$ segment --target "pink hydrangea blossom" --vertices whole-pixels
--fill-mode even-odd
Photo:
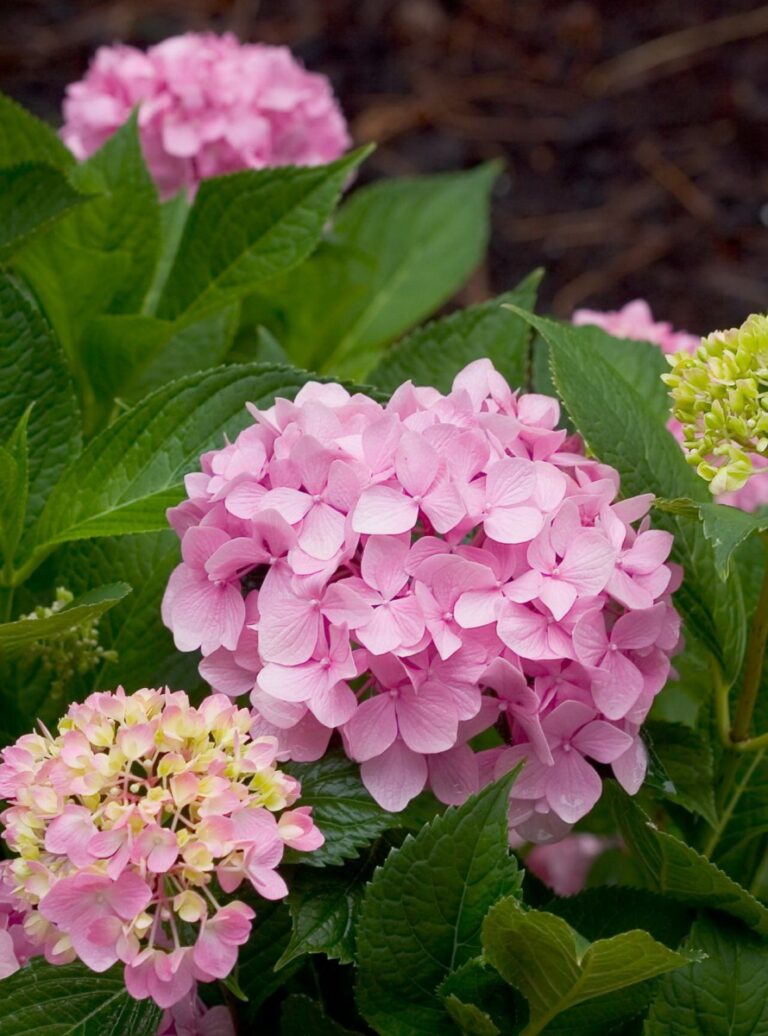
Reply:
[[[280,899],[288,890],[277,870],[285,846],[311,852],[324,842],[307,807],[288,809],[300,795],[299,783],[276,768],[277,739],[250,736],[251,716],[224,695],[212,695],[194,709],[185,693],[144,689],[127,696],[120,688],[114,693],[97,693],[70,708],[53,737],[48,731],[24,736],[0,754],[0,795],[9,805],[0,816],[4,840],[17,856],[0,871],[0,976],[11,973],[35,951],[56,965],[78,958],[98,973],[122,961],[127,989],[137,999],[152,997],[162,1009],[190,1000],[198,983],[226,977],[235,965],[239,946],[247,940],[255,914],[252,908],[239,900],[221,902],[213,884],[230,894],[246,881],[265,899]],[[190,1026],[197,1017],[191,1007],[175,1013],[178,1032],[197,1032]],[[215,1017],[198,1031],[213,1034]]]
[[[573,896],[584,888],[592,866],[605,851],[619,844],[617,839],[603,837],[589,833],[582,832],[569,835],[558,843],[535,845],[525,857],[525,867],[559,896]]]
[[[239,43],[234,36],[190,33],[164,40],[145,52],[122,44],[98,49],[83,80],[68,85],[61,136],[77,158],[84,159],[98,149],[137,109],[144,157],[163,197],[168,197],[184,187],[194,190],[202,179],[240,170],[285,165],[316,165],[336,159],[350,144],[345,121],[326,77],[306,71],[285,47]]]
[[[236,1036],[233,1020],[229,1010],[224,1006],[206,1008],[194,989],[189,995],[164,1012],[156,1036]]]
[[[693,353],[700,344],[700,338],[687,332],[675,330],[669,322],[656,322],[648,304],[639,299],[628,303],[617,311],[600,311],[588,309],[579,309],[574,312],[572,319],[575,325],[596,325],[615,337],[652,342],[658,345],[666,355],[681,351]],[[717,501],[750,512],[768,503],[768,479],[752,478],[745,486],[738,490],[720,494]],[[677,440],[682,442],[682,428],[674,418],[669,418],[668,427]],[[768,459],[759,457],[755,461],[755,468],[760,469],[768,467]]]
[[[558,428],[559,405],[550,397],[514,393],[488,360],[478,360],[459,373],[449,394],[404,383],[385,405],[336,385],[307,383],[292,402],[280,398],[267,411],[250,407],[254,422],[223,448],[202,456],[201,470],[186,477],[188,498],[168,514],[182,542],[182,561],[169,582],[162,613],[180,648],[202,647],[201,673],[219,693],[251,696],[254,735],[275,735],[283,758],[311,760],[323,755],[335,730],[377,803],[395,812],[428,786],[444,802],[457,803],[521,758],[529,761],[511,803],[511,822],[544,839],[563,833],[590,809],[601,793],[599,766],[610,765],[625,787],[637,791],[646,763],[638,728],[667,677],[680,626],[669,598],[677,577],[668,563],[672,537],[649,528],[650,495],[620,501],[618,472],[585,456],[580,442]],[[476,755],[469,741],[495,724],[507,746]],[[238,622],[223,621],[219,601],[242,598]]]

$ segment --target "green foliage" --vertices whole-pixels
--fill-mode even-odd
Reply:
[[[380,363],[368,376],[377,387],[392,393],[402,382],[411,379],[416,385],[428,385],[446,393],[450,391],[453,379],[462,368],[474,360],[487,357],[514,388],[524,384],[528,362],[529,328],[523,320],[502,307],[506,302],[532,309],[541,273],[537,271],[524,280],[516,289],[488,302],[466,309],[419,328],[387,352]]]
[[[606,791],[613,803],[619,828],[633,855],[642,865],[649,888],[668,894],[672,898],[688,904],[722,910],[738,918],[763,935],[768,935],[768,908],[701,854],[680,839],[654,825],[637,804],[612,784],[608,784]]]
[[[714,763],[711,745],[706,737],[680,723],[670,723],[655,721],[644,726],[646,742],[663,769],[663,779],[657,787],[663,797],[704,818],[713,827],[717,821],[714,794]]]
[[[687,963],[690,958],[670,949],[652,938],[646,931],[634,930],[588,943],[561,918],[538,910],[524,911],[515,899],[507,898],[496,904],[485,918],[482,935],[484,955],[505,980],[522,992],[529,1004],[530,1017],[523,1036],[533,1036],[543,1031],[554,1018],[579,1004],[657,976]]]
[[[355,1036],[352,1030],[345,1028],[326,1016],[322,1008],[318,1003],[303,995],[294,994],[287,997],[283,1005],[281,1013],[281,1036],[298,1036],[304,1034],[315,1036]]]
[[[698,1036],[705,1033],[709,1036],[766,1036],[768,1032],[768,1000],[765,993],[768,982],[768,945],[741,927],[722,918],[701,917],[692,928],[686,946],[702,953],[704,958],[667,975],[662,981],[645,1026],[645,1036]]]
[[[71,153],[51,127],[32,115],[8,97],[0,93],[0,168],[5,168],[23,163],[44,163],[57,169],[66,171],[74,167],[75,161]]]
[[[156,1031],[161,1011],[150,1001],[139,1002],[130,997],[125,988],[121,966],[102,974],[96,974],[80,963],[54,967],[36,958],[22,970],[2,981],[0,1001],[0,1036],[148,1036]]]
[[[131,587],[124,583],[116,583],[94,589],[49,615],[22,618],[16,621],[0,625],[0,646],[6,655],[26,645],[48,640],[77,627],[88,621],[98,617],[117,603],[130,592]]]
[[[381,182],[354,192],[338,212],[330,238],[299,271],[269,286],[253,312],[254,323],[268,323],[294,363],[344,377],[365,378],[387,345],[450,298],[481,260],[487,239],[489,194],[499,168],[491,163],[468,172]]]
[[[85,196],[76,191],[62,173],[51,166],[39,163],[27,163],[0,169],[0,262],[5,262],[35,235],[50,226],[65,213],[85,200]]]
[[[480,952],[480,928],[487,910],[502,896],[519,893],[520,876],[507,844],[507,800],[514,773],[470,798],[463,807],[449,809],[392,852],[383,866],[377,871],[364,896],[357,933],[358,1003],[363,1016],[383,1036],[451,1035],[454,1031],[436,989],[447,975]]]
[[[344,868],[325,867],[321,869],[303,868],[293,878],[288,902],[292,919],[291,941],[276,966],[281,967],[306,954],[321,953],[342,963],[351,963],[354,959],[355,931],[363,889],[363,869],[359,861]]]
[[[302,787],[302,804],[312,806],[314,819],[325,835],[325,844],[318,850],[310,854],[300,853],[288,858],[316,867],[336,864],[357,857],[361,849],[389,828],[398,825],[399,819],[378,807],[363,785],[359,773],[359,767],[339,751],[328,751],[318,762],[286,764],[285,769],[300,780]]]
[[[368,152],[362,148],[326,166],[250,171],[208,180],[201,185],[185,224],[181,241],[158,304],[158,315],[174,319],[184,312],[202,313],[212,306],[238,298],[259,284],[287,271],[302,261],[314,248],[347,178]]]

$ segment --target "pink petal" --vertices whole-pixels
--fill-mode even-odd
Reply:
[[[486,483],[486,494],[489,505],[507,507],[530,499],[536,484],[535,468],[532,462],[521,458],[511,458],[498,461],[489,468]]]
[[[655,643],[662,630],[662,626],[667,615],[667,606],[663,603],[653,607],[638,611],[632,611],[620,617],[615,624],[612,631],[611,641],[623,650],[632,649],[640,649],[648,647]]]
[[[421,506],[436,531],[443,534],[453,530],[466,515],[466,508],[460,494],[449,477],[443,477],[423,500]]]
[[[437,474],[440,461],[437,451],[418,433],[406,429],[402,436],[395,457],[395,468],[399,482],[411,496],[420,496],[426,494]]]
[[[560,567],[560,577],[569,582],[583,595],[595,595],[603,590],[615,565],[616,556],[614,548],[602,533],[597,530],[587,529],[580,533],[568,549]]]
[[[497,617],[497,612],[502,599],[500,591],[495,589],[471,591],[464,592],[456,603],[454,610],[454,616],[458,625],[465,629],[474,629],[495,622]]]
[[[323,613],[333,625],[339,626],[343,625],[355,630],[371,621],[374,613],[370,602],[351,584],[356,583],[362,584],[362,580],[343,580],[329,586],[323,598]],[[378,602],[378,594],[370,591],[369,595],[374,601]]]
[[[573,746],[583,754],[603,763],[612,763],[631,747],[633,740],[631,736],[612,724],[602,720],[596,720],[587,724],[577,732],[572,741]]]
[[[636,794],[644,781],[647,768],[647,753],[641,738],[636,737],[631,747],[621,756],[612,762],[612,769],[616,778],[625,790],[631,795]]]
[[[605,622],[602,614],[598,609],[589,612],[579,620],[573,631],[573,644],[578,661],[586,665],[598,665],[608,650],[609,644],[605,629]]]
[[[375,800],[384,809],[394,812],[404,809],[408,802],[423,790],[428,775],[427,764],[423,756],[413,752],[401,741],[397,740],[381,755],[363,762],[361,766],[361,775],[364,785]]]
[[[407,746],[415,752],[430,753],[446,751],[455,745],[457,735],[458,719],[453,701],[438,685],[426,682],[417,690],[403,690],[395,701],[395,707],[400,735]]]
[[[314,503],[302,523],[301,530],[298,536],[298,543],[305,552],[320,560],[327,560],[333,557],[344,543],[345,520],[343,514],[323,502]]]
[[[544,616],[522,605],[507,604],[502,612],[497,625],[498,636],[509,648],[522,657],[534,660],[550,657],[547,633],[548,624]]]
[[[563,820],[568,823],[575,823],[589,812],[599,799],[602,791],[602,783],[597,773],[577,751],[559,753],[555,765],[551,770],[547,783],[546,798],[553,811]]]
[[[230,538],[224,530],[211,526],[196,526],[189,529],[183,536],[181,547],[183,561],[192,568],[203,569],[206,562],[214,552],[226,543]]]
[[[483,523],[486,533],[493,539],[500,543],[511,544],[527,542],[533,539],[542,529],[544,522],[543,514],[536,508],[523,506],[513,507],[496,506]]]
[[[398,534],[406,532],[413,528],[418,516],[418,506],[411,498],[406,496],[398,490],[385,486],[373,486],[363,491],[352,516],[352,527],[355,532],[374,534]]]
[[[361,574],[366,583],[380,592],[385,599],[391,599],[399,592],[407,580],[407,574],[405,570],[405,561],[409,551],[409,544],[406,539],[390,536],[371,536],[364,547],[361,564]]]
[[[427,760],[430,787],[439,801],[451,805],[460,805],[479,789],[479,769],[476,755],[467,744],[457,746],[447,751],[430,755]]]
[[[362,702],[344,728],[345,736],[349,746],[349,753],[352,758],[361,762],[380,755],[392,745],[397,735],[397,721],[393,699],[387,694],[381,694]]]
[[[357,708],[357,698],[346,683],[340,682],[330,687],[319,687],[312,696],[309,705],[311,711],[321,723],[328,727],[334,727],[341,726],[351,719]]]
[[[630,609],[643,609],[650,608],[654,602],[654,596],[627,573],[618,567],[612,571],[605,590],[621,604]]]
[[[274,510],[290,525],[295,525],[302,520],[312,505],[312,499],[309,494],[287,487],[281,487],[268,491],[261,500],[261,508]]]
[[[608,651],[599,669],[594,672],[592,692],[596,705],[608,719],[616,720],[625,716],[641,695],[644,683],[642,674],[638,668],[619,651]]]
[[[559,621],[564,617],[573,605],[577,596],[575,588],[570,584],[556,578],[549,578],[544,581],[538,595],[541,602],[547,606],[555,619]]]

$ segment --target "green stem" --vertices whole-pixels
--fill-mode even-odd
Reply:
[[[715,688],[715,704],[716,724],[720,740],[724,747],[732,748],[731,735],[731,724],[729,700],[731,685],[723,679],[723,675],[717,663],[711,658],[710,663],[711,673]]]
[[[14,593],[14,588],[9,586],[0,586],[0,622],[4,623],[10,621],[11,617]]]
[[[736,746],[741,742],[747,741],[762,678],[766,641],[768,637],[768,537],[762,533],[761,538],[766,549],[766,558],[759,600],[751,623],[746,655],[743,682],[736,704],[731,732],[731,742]]]
[[[763,750],[768,746],[768,732],[758,736],[737,742],[733,747],[738,753],[744,753]]]
[[[728,800],[719,811],[718,821],[702,850],[704,856],[710,859],[734,811],[756,768],[764,756],[764,751],[757,752]],[[726,769],[723,774],[724,786],[727,789],[724,798],[728,796],[739,761],[738,757],[734,755],[729,758]]]
[[[768,850],[764,850],[763,855],[752,882],[748,890],[755,896],[761,899],[760,892],[768,882]]]

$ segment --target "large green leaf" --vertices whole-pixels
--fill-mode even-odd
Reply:
[[[368,151],[361,149],[323,167],[286,167],[244,172],[203,181],[184,227],[182,238],[158,305],[158,316],[173,318],[191,309],[202,312],[225,301],[234,299],[301,262],[313,249],[348,177]]]
[[[706,954],[706,958],[669,974],[662,981],[644,1030],[646,1036],[768,1036],[768,945],[736,924],[724,920],[703,917],[693,926],[687,945]]]
[[[528,362],[529,327],[523,320],[502,307],[506,303],[513,303],[525,308],[532,308],[541,274],[538,270],[523,281],[516,289],[488,302],[463,310],[418,329],[386,353],[377,367],[367,375],[368,380],[382,390],[392,392],[403,382],[410,379],[416,384],[434,387],[443,392],[449,392],[455,375],[470,362],[485,357],[489,358],[514,389],[524,384]]]
[[[343,1027],[327,1016],[320,1004],[303,995],[292,994],[284,1001],[281,1012],[281,1036],[357,1036],[353,1031]]]
[[[344,867],[304,868],[296,872],[292,881],[288,902],[292,919],[292,933],[290,942],[277,966],[282,966],[306,954],[320,953],[344,963],[352,962],[354,955],[355,931],[363,890],[365,867],[359,860]]]
[[[256,364],[219,368],[180,379],[152,393],[91,441],[80,457],[70,465],[49,498],[35,532],[34,551],[30,566],[42,559],[55,544],[77,539],[159,530],[166,527],[165,510],[183,497],[183,475],[198,466],[201,452],[224,444],[224,434],[234,435],[251,421],[245,406],[247,400],[260,407],[269,406],[276,396],[292,396],[310,375],[289,368]]]
[[[714,502],[702,503],[690,501],[669,501],[663,505],[673,510],[677,507],[684,510],[689,506],[695,510],[701,519],[705,536],[711,542],[718,572],[722,579],[728,578],[734,553],[751,535],[768,530],[768,516],[764,513],[747,513],[738,508],[719,504]]]
[[[288,763],[283,768],[301,781],[301,805],[313,806],[313,817],[326,839],[325,844],[312,854],[300,853],[287,858],[316,867],[341,863],[345,860],[355,858],[363,848],[388,829],[399,825],[400,818],[381,809],[363,786],[359,773],[359,767],[339,751],[331,751],[314,763]]]
[[[489,194],[499,168],[493,163],[470,171],[418,178],[383,181],[354,192],[337,214],[330,240],[296,273],[271,285],[263,300],[264,320],[256,313],[256,323],[269,322],[294,363],[346,377],[365,377],[386,346],[451,297],[481,260],[487,243]]]
[[[27,506],[29,486],[29,464],[27,428],[32,405],[22,415],[13,433],[5,445],[0,445],[0,555],[6,568],[6,575],[10,575],[15,551],[22,532]]]
[[[246,1023],[255,1024],[260,1006],[278,989],[287,983],[299,965],[295,963],[276,971],[275,966],[287,946],[291,932],[291,921],[289,911],[284,903],[251,898],[249,903],[256,911],[257,917],[247,944],[240,949],[236,975],[240,988],[247,998],[247,1003],[239,1005],[239,1011]]]
[[[686,497],[706,503],[709,492],[685,462],[679,446],[659,421],[643,395],[610,364],[593,344],[596,328],[567,326],[518,310],[548,342],[554,383],[578,431],[598,458],[620,471],[624,495],[650,493],[663,498]],[[678,514],[661,514],[656,522],[675,534],[674,558],[684,567],[684,581],[675,599],[690,628],[713,654],[725,674],[732,679],[737,674],[743,654],[746,624],[740,582],[734,573],[726,584],[718,578],[712,547],[697,520]]]
[[[0,276],[0,442],[7,442],[14,434],[20,421],[31,405],[27,428],[29,493],[26,522],[30,522],[39,515],[46,497],[65,466],[80,451],[80,418],[74,393],[63,356],[57,343],[38,310],[8,276]]]
[[[201,682],[197,672],[198,657],[193,653],[180,653],[174,647],[171,634],[159,619],[160,604],[171,572],[180,559],[179,542],[175,533],[169,530],[157,533],[74,542],[63,547],[55,555],[55,582],[77,594],[109,578],[122,580],[133,587],[133,592],[102,617],[99,629],[101,646],[117,654],[117,661],[108,661],[96,672],[89,673],[80,685],[73,688],[75,697],[83,697],[93,689],[123,685],[128,692],[147,686],[169,686],[193,691]]]
[[[666,894],[687,904],[721,910],[738,918],[763,935],[768,935],[768,908],[714,864],[694,849],[673,835],[656,827],[637,804],[612,782],[606,782],[606,794],[613,807],[620,830],[633,856],[642,865],[648,887]]]
[[[99,195],[65,217],[48,233],[39,237],[17,257],[15,264],[34,289],[66,350],[77,360],[79,339],[86,324],[96,315],[106,312],[127,313],[138,308],[150,284],[158,252],[160,219],[155,187],[143,161],[136,121],[133,117],[92,156],[73,171],[71,178],[77,189]]]
[[[679,723],[652,721],[643,729],[654,757],[658,759],[664,772],[664,779],[657,789],[663,797],[701,816],[712,826],[717,822],[714,795],[713,754],[710,743],[702,734]]]
[[[71,169],[75,164],[75,158],[50,126],[35,117],[7,96],[0,93],[0,169],[26,162],[41,162],[65,171]]]
[[[525,911],[515,898],[506,898],[492,907],[483,924],[482,937],[484,956],[508,982],[522,992],[529,1004],[530,1019],[521,1036],[534,1036],[543,1031],[553,1019],[580,1004],[658,976],[686,964],[691,959],[658,942],[645,930],[633,930],[588,943],[563,920],[555,915],[537,910]]]
[[[481,923],[490,906],[502,896],[519,893],[520,874],[508,848],[507,804],[513,773],[495,784],[490,785],[458,809],[451,808],[424,827],[415,837],[409,836],[400,849],[393,850],[366,890],[357,930],[358,1002],[362,1015],[382,1036],[451,1036],[455,1031],[436,989],[446,976],[479,953]]]
[[[25,163],[0,169],[0,262],[5,262],[35,235],[50,227],[66,212],[85,201],[87,197],[74,189],[65,175],[54,167],[40,163]]]
[[[91,431],[106,423],[118,399],[124,402],[137,401],[152,391],[187,374],[217,366],[227,358],[237,325],[238,303],[228,303],[195,320],[171,322],[139,314],[103,315],[95,318],[86,326],[80,346],[82,361],[87,370],[93,394],[93,405],[91,409]]]
[[[126,992],[121,966],[99,975],[79,963],[53,967],[37,957],[15,974],[3,980],[0,986],[0,1036],[150,1036],[156,1031],[160,1018],[160,1009],[150,1000],[136,1001]]]
[[[47,640],[75,627],[90,619],[96,618],[115,605],[132,590],[126,583],[115,583],[96,588],[84,594],[51,616],[42,618],[25,618],[0,625],[0,646],[4,656],[30,643],[42,640]]]

